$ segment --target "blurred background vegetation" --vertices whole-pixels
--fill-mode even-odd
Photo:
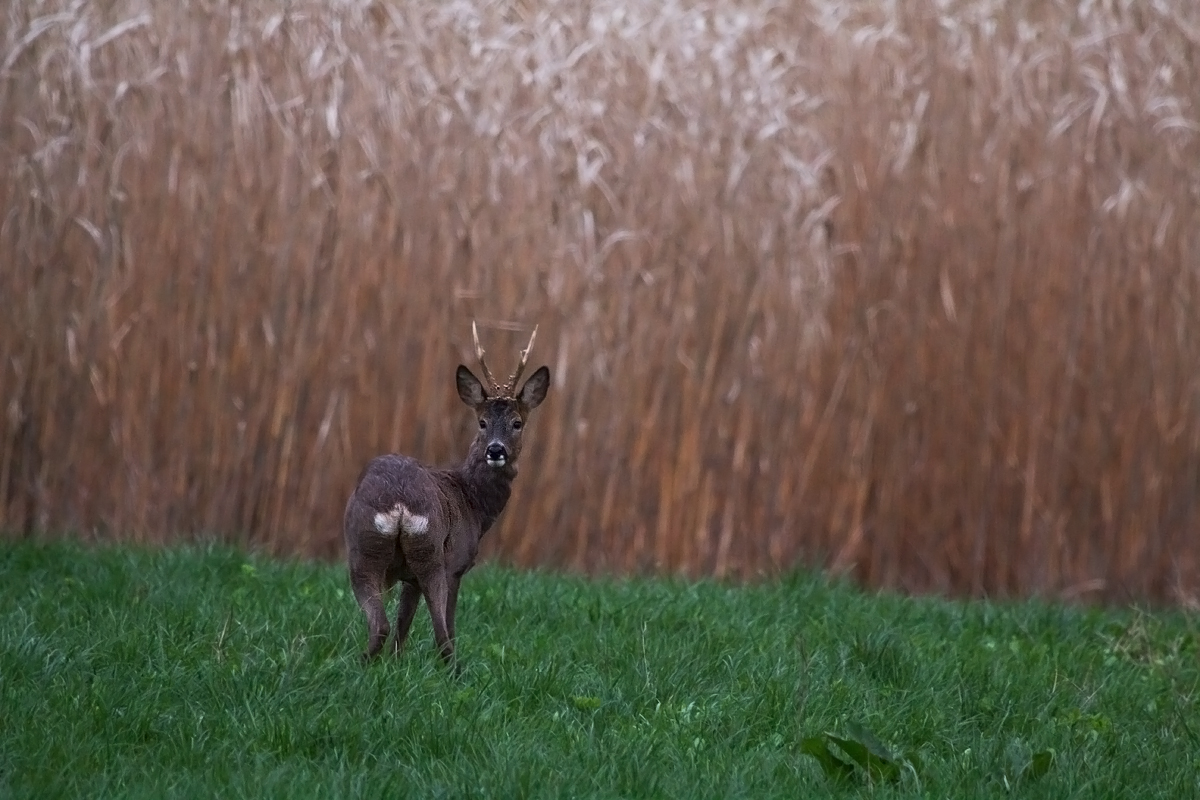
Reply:
[[[454,395],[453,367],[471,361],[470,320],[501,370],[540,324],[533,361],[555,373],[549,402],[537,412],[512,504],[486,546],[502,560],[590,571],[666,571],[751,577],[809,562],[902,590],[1195,602],[1200,585],[1200,8],[1188,1],[942,0],[938,2],[723,0],[629,4],[614,0],[74,2],[8,3],[0,41],[0,522],[14,537],[47,530],[155,542],[212,533],[279,552],[338,557],[343,503],[366,459],[390,450],[445,464],[464,453],[473,422]]]

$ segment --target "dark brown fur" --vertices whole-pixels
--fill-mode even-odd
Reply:
[[[457,381],[460,398],[475,410],[481,428],[461,465],[448,469],[432,469],[405,455],[383,455],[372,460],[364,470],[346,506],[344,528],[352,590],[367,618],[369,637],[364,659],[378,655],[390,633],[384,603],[387,591],[398,582],[402,582],[393,645],[394,653],[402,650],[422,595],[429,607],[437,648],[448,665],[454,662],[455,615],[461,578],[474,565],[482,535],[491,527],[509,500],[527,416],[544,399],[549,383],[549,370],[544,366],[537,370],[514,396],[512,384],[486,389],[465,366],[458,366]],[[397,513],[398,503],[419,520],[409,527],[420,528],[419,517],[427,520],[425,531],[409,532],[401,523],[393,536],[380,531],[376,515]],[[489,465],[489,449],[494,454],[504,451],[503,465]]]

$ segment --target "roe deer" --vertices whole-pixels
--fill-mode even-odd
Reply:
[[[536,370],[519,391],[515,391],[536,336],[536,327],[514,373],[504,385],[496,384],[485,362],[475,323],[471,324],[476,352],[487,387],[460,363],[456,375],[458,396],[476,412],[479,430],[461,466],[436,470],[403,455],[382,455],[369,461],[348,501],[343,519],[352,589],[367,619],[369,638],[364,661],[378,655],[390,632],[383,599],[391,586],[402,581],[393,650],[401,653],[422,595],[429,607],[437,649],[447,665],[454,665],[455,616],[461,577],[474,566],[481,539],[508,502],[528,414],[545,400],[551,375],[545,365]]]

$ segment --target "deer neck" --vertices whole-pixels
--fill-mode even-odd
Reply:
[[[481,524],[481,531],[488,530],[503,510],[510,496],[512,482],[517,472],[515,464],[511,463],[501,468],[489,466],[486,461],[483,446],[476,441],[472,446],[467,458],[456,471],[467,504]]]

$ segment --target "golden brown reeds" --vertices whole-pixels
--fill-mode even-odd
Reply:
[[[14,531],[60,529],[157,541],[202,532],[241,537],[274,550],[336,555],[343,500],[367,457],[390,449],[445,463],[463,452],[471,420],[453,395],[453,366],[471,356],[470,319],[479,318],[488,352],[516,354],[534,322],[556,385],[537,419],[514,500],[490,546],[507,559],[590,570],[670,570],[750,576],[809,560],[907,590],[1180,599],[1200,585],[1200,337],[1195,333],[1200,296],[1200,13],[1184,0],[1153,3],[948,0],[938,3],[730,0],[678,3],[350,0],[72,3],[9,3],[0,36],[0,392],[0,523]]]

